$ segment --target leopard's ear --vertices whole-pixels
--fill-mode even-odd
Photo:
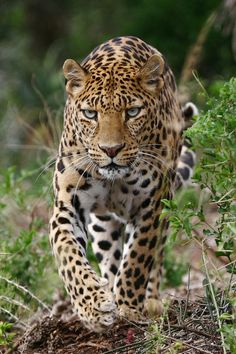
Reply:
[[[84,87],[86,82],[90,75],[84,68],[82,68],[80,64],[75,61],[71,59],[67,59],[64,63],[63,68],[64,75],[66,80],[66,89],[69,94],[73,96],[74,95],[80,92],[81,92]]]
[[[161,55],[159,54],[154,54],[149,58],[145,64],[140,70],[138,74],[138,78],[142,87],[146,90],[153,93],[159,93],[164,84],[164,82],[162,76],[164,69],[164,61]]]

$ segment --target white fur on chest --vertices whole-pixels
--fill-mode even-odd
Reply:
[[[137,207],[149,191],[147,189],[146,191],[141,189],[140,185],[143,179],[139,177],[138,181],[134,185],[130,185],[123,179],[117,179],[112,182],[110,180],[104,181],[93,179],[89,179],[88,182],[91,186],[87,191],[81,190],[78,191],[78,195],[81,205],[86,213],[97,213],[101,215],[107,213],[111,213],[122,222],[127,222]],[[138,190],[138,196],[133,193]],[[132,177],[128,179],[131,180],[136,177]]]

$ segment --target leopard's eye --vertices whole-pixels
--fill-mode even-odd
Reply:
[[[127,118],[133,118],[137,116],[140,112],[141,111],[141,107],[134,107],[126,110],[126,114]]]
[[[82,110],[81,110],[84,116],[88,119],[96,119],[97,117],[97,111],[86,109]]]

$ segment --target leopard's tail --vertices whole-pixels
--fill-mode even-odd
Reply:
[[[180,157],[178,162],[174,189],[175,191],[182,187],[185,187],[191,184],[191,179],[193,174],[193,170],[196,162],[196,154],[193,148],[191,140],[189,138],[185,137],[181,152]],[[185,104],[182,110],[185,121],[185,130],[193,124],[192,119],[195,116],[199,114],[197,107],[193,103],[189,102]]]

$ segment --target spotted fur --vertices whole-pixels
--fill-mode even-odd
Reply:
[[[114,322],[118,314],[133,319],[143,312],[155,314],[160,310],[159,293],[163,247],[166,236],[167,221],[160,219],[163,198],[171,199],[173,191],[186,179],[179,165],[179,182],[176,188],[176,169],[182,146],[182,133],[186,125],[184,115],[178,102],[175,79],[164,57],[154,48],[136,37],[118,37],[98,46],[81,64],[69,59],[64,63],[64,72],[68,96],[64,114],[64,125],[54,177],[54,188],[55,200],[53,214],[50,223],[50,240],[60,273],[75,310],[86,326],[98,332],[103,330]],[[91,235],[93,249],[101,268],[101,278],[92,269],[86,257],[86,248],[89,234]]]

